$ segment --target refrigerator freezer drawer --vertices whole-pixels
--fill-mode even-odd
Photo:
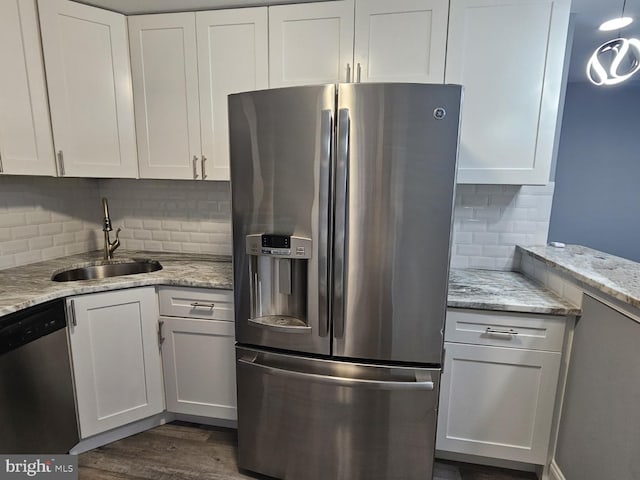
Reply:
[[[239,467],[282,479],[326,480],[331,479],[359,480],[420,479],[431,478],[432,470],[440,370],[357,364],[284,355],[237,347],[237,374],[239,421]]]

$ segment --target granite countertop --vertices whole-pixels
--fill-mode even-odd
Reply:
[[[191,287],[232,289],[232,266],[230,257],[223,256],[152,252],[125,251],[119,250],[115,259],[138,258],[148,258],[159,260],[164,269],[154,272],[92,280],[65,282],[54,282],[49,279],[54,272],[101,258],[102,251],[79,254],[0,271],[0,316],[54,299],[81,294],[152,285],[165,285]],[[519,273],[478,270],[451,270],[448,303],[450,307],[547,314],[574,315],[579,313],[579,309]]]
[[[518,272],[465,269],[452,269],[450,273],[448,300],[448,307],[531,313],[562,315],[579,315],[581,311],[578,307],[563,299],[534,281]]]
[[[232,289],[232,267],[230,257],[222,256],[175,253],[125,251],[117,250],[115,260],[130,258],[149,258],[160,261],[164,269],[155,272],[90,280],[63,282],[55,282],[50,280],[52,274],[56,271],[102,258],[102,251],[79,254],[0,271],[0,316],[51,300],[68,296],[112,290],[152,285],[164,285],[211,288]]]
[[[536,259],[586,285],[594,288],[634,307],[640,308],[640,263],[605,253],[586,247],[578,245],[568,245],[563,248],[549,246],[527,247],[516,247],[520,253]]]

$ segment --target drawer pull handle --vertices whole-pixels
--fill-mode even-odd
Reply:
[[[200,308],[200,307],[204,308],[208,308],[212,311],[214,309],[215,305],[214,303],[207,303],[193,302],[192,304],[191,302],[191,307],[195,309],[196,308]]]
[[[507,338],[511,339],[510,338],[515,335],[519,335],[517,331],[513,329],[504,330],[500,330],[489,327],[487,327],[485,333],[488,335],[498,337]]]

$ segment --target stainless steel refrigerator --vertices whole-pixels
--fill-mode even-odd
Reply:
[[[414,84],[333,84],[247,92],[229,96],[233,231],[234,293],[237,349],[239,467],[285,480],[431,479],[445,316],[461,96],[461,86]]]

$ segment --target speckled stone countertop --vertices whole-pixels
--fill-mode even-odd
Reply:
[[[549,246],[529,247],[517,247],[517,251],[524,255],[528,255],[550,266],[584,284],[594,288],[634,307],[640,308],[640,263],[605,253],[586,247],[578,245],[568,245],[564,248],[558,248]]]
[[[579,308],[546,289],[534,281],[517,272],[479,270],[467,269],[452,269],[450,273],[448,300],[448,307],[545,314],[562,315],[577,315],[581,313]]]
[[[149,258],[160,261],[164,269],[154,272],[92,280],[64,282],[55,282],[50,280],[52,274],[56,271],[102,258],[102,251],[80,254],[8,269],[0,270],[0,316],[37,304],[58,298],[81,294],[151,285],[165,285],[228,289],[232,289],[232,268],[229,257],[209,255],[177,254],[154,252],[142,252],[117,250],[115,260],[124,260],[128,258]]]
[[[54,272],[101,258],[101,252],[85,253],[0,271],[0,316],[34,305],[58,298],[81,294],[152,285],[166,285],[192,287],[232,289],[232,267],[229,257],[222,256],[126,251],[118,250],[115,259],[140,258],[149,258],[160,261],[164,269],[154,272],[92,280],[57,282],[49,280]],[[448,304],[450,307],[547,314],[570,315],[579,313],[578,309],[537,284],[529,280],[520,273],[477,270],[451,270]]]

